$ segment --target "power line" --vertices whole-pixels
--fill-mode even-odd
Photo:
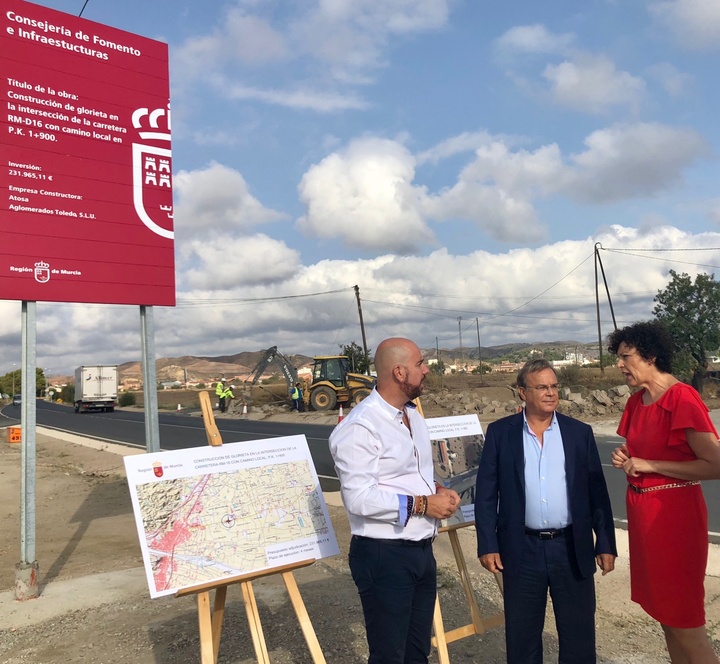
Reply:
[[[668,259],[663,257],[649,256],[644,255],[634,252],[638,251],[648,252],[653,251],[665,252],[676,251],[671,249],[647,250],[640,249],[636,250],[614,249],[605,249],[606,251],[643,258],[646,259],[666,262]],[[709,264],[696,263],[688,261],[681,261],[674,259],[671,262],[679,264],[716,269],[720,269],[720,266]],[[681,250],[684,251],[701,251],[693,248],[693,250]],[[720,250],[720,248],[718,248],[714,250]]]
[[[90,0],[85,0],[85,1],[81,10],[79,14],[79,17],[82,17],[82,15],[89,1]]]
[[[342,289],[320,292],[281,296],[257,298],[200,298],[185,301],[183,298],[178,298],[178,307],[199,307],[237,304],[238,305],[274,302],[342,293],[353,290],[351,286]]]

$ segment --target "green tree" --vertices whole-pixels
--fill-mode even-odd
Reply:
[[[4,375],[0,379],[0,392],[8,394],[12,396],[13,393],[17,394],[21,393],[22,372],[20,368]],[[47,380],[42,369],[36,367],[35,396],[40,396],[45,394],[45,390],[47,386]]]
[[[347,345],[338,344],[342,354],[348,357],[350,361],[351,370],[355,373],[367,374],[370,366],[369,351],[368,352],[368,356],[365,355],[363,348],[353,341]]]
[[[444,375],[446,367],[445,363],[442,359],[438,359],[438,361],[434,363],[427,365],[431,373],[439,375]]]
[[[671,280],[666,288],[658,292],[654,299],[656,303],[652,313],[665,324],[675,343],[678,350],[674,371],[681,373],[692,373],[691,384],[698,392],[702,392],[708,362],[707,355],[720,344],[720,283],[714,280],[714,274],[698,274],[694,281],[685,273],[680,274],[670,269]]]
[[[65,403],[74,403],[75,387],[74,383],[70,383],[62,387],[59,394],[59,398]]]

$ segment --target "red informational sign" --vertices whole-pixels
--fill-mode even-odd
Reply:
[[[20,0],[0,0],[0,103],[4,109],[0,121],[0,299],[174,306],[175,291],[168,50],[165,44]]]

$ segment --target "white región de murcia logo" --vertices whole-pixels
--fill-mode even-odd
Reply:
[[[41,260],[35,264],[34,269],[34,277],[37,282],[42,283],[47,283],[50,279],[50,268],[49,264]]]
[[[138,131],[138,136],[143,142],[134,142],[132,146],[133,152],[133,197],[135,210],[146,227],[163,238],[174,239],[173,223],[172,180],[170,140],[171,136],[170,109],[158,109],[138,108],[132,113],[132,124]]]

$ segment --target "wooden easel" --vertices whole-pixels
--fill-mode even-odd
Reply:
[[[445,630],[438,596],[436,600],[433,621],[434,635],[431,642],[438,651],[438,659],[440,664],[450,664],[447,644],[472,635],[481,634],[493,628],[504,624],[504,611],[483,619],[478,605],[468,572],[463,550],[459,541],[458,530],[474,525],[474,521],[469,521],[439,528],[438,534],[447,533],[450,539],[461,582],[471,618],[471,623],[447,632]],[[424,417],[424,413],[419,398],[415,398],[414,402],[419,413]],[[502,593],[502,578],[500,574],[495,574],[496,581]]]
[[[438,532],[448,534],[454,554],[471,619],[470,624],[445,632],[440,606],[438,597],[436,601],[433,622],[434,635],[432,639],[432,645],[438,649],[438,659],[440,664],[450,664],[447,644],[477,634],[481,634],[504,623],[504,611],[483,619],[475,595],[469,576],[463,551],[459,540],[458,531],[463,528],[474,525],[474,522],[464,522],[447,526],[441,527]],[[502,578],[500,574],[494,574],[495,578],[502,593]]]
[[[222,580],[185,588],[176,592],[175,597],[197,594],[201,660],[201,664],[216,664],[218,655],[228,586],[236,583],[240,585],[243,597],[251,635],[258,664],[270,664],[269,656],[252,585],[253,580],[277,574],[281,574],[314,663],[319,664],[327,664],[294,577],[293,571],[313,564],[315,559],[307,560],[252,573],[230,577]],[[222,438],[216,425],[208,392],[201,392],[199,396],[208,442],[211,446],[222,446]],[[215,590],[214,605],[211,609],[210,590]]]

